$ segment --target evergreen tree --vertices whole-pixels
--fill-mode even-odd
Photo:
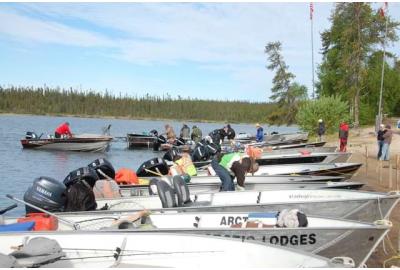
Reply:
[[[333,12],[330,18],[332,25],[330,29],[323,32],[321,35],[323,47],[323,61],[320,66],[318,75],[320,81],[317,85],[317,93],[320,95],[339,95],[349,102],[355,127],[359,126],[360,108],[361,96],[366,92],[366,80],[368,77],[368,60],[372,53],[376,51],[376,47],[383,44],[384,40],[385,24],[385,19],[388,19],[387,28],[387,41],[397,41],[397,36],[395,31],[399,24],[393,21],[389,18],[384,18],[376,11],[372,9],[370,3],[345,3],[337,3]],[[379,91],[378,87],[375,91]]]
[[[284,61],[281,52],[281,43],[279,42],[269,42],[265,48],[265,53],[268,54],[268,59],[270,63],[267,67],[270,70],[275,70],[276,72],[273,81],[273,86],[271,90],[272,94],[269,99],[278,104],[279,109],[269,116],[269,121],[279,124],[285,123],[288,124],[292,124],[295,120],[295,116],[297,112],[297,105],[298,101],[303,100],[307,98],[307,88],[304,86],[297,83],[292,83],[292,81],[295,77],[295,75],[288,71],[288,67]]]

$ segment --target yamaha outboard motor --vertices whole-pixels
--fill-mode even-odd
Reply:
[[[108,178],[103,175],[103,174],[107,175],[109,178],[114,179],[115,179],[115,170],[111,163],[106,159],[102,158],[95,160],[89,164],[88,165],[89,168],[91,168],[96,171],[97,174],[99,179],[105,179]],[[100,170],[101,172],[98,171]]]
[[[96,172],[91,168],[87,167],[84,167],[77,169],[69,173],[63,182],[67,188],[83,180],[93,188],[95,184],[95,182],[100,179],[99,178]]]
[[[169,171],[169,168],[165,161],[161,158],[154,158],[152,159],[147,161],[142,164],[138,169],[136,173],[138,177],[146,177],[157,176],[158,174],[167,175]],[[152,171],[154,172],[156,173],[152,173]]]
[[[173,143],[177,146],[185,145],[186,141],[182,138],[177,138],[175,142]]]
[[[37,139],[38,137],[36,133],[35,132],[31,132],[29,131],[27,132],[26,133],[25,138],[28,139]]]
[[[176,157],[180,157],[180,153],[178,149],[174,147],[173,147],[170,149],[164,154],[163,159],[166,160],[170,161],[174,161]]]
[[[197,143],[195,148],[192,154],[192,158],[193,162],[203,161],[207,160],[207,146],[202,142],[198,142],[200,143]]]
[[[66,197],[66,186],[61,182],[49,177],[42,176],[35,179],[32,185],[25,193],[23,198],[25,202],[29,203],[41,208],[50,212],[60,212],[64,210],[64,208]],[[40,212],[39,210],[26,206],[26,214]]]

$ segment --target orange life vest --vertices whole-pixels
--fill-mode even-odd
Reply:
[[[31,213],[26,215],[26,217],[18,218],[17,222],[20,223],[32,221],[36,223],[33,229],[35,231],[54,231],[58,229],[58,220],[56,217],[43,213]]]
[[[132,170],[125,168],[120,168],[116,173],[115,177],[115,181],[120,185],[135,185],[139,184],[139,180],[135,172]]]

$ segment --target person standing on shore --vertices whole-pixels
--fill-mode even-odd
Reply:
[[[65,135],[65,136],[70,137],[72,137],[72,134],[69,127],[70,126],[69,122],[65,122],[57,127],[55,131],[55,138],[60,138]]]
[[[389,125],[386,125],[385,133],[383,135],[383,139],[384,139],[382,148],[382,152],[380,158],[380,160],[384,160],[387,161],[390,159],[389,148],[390,145],[392,140],[393,133],[391,129],[391,125],[387,124]]]
[[[385,127],[382,123],[380,126],[380,128],[377,134],[378,151],[377,158],[379,160],[382,154],[382,148],[384,143],[384,139],[383,136],[385,133],[386,132]]]
[[[340,148],[340,152],[346,152],[347,150],[347,144],[349,132],[349,126],[347,123],[343,122],[340,125],[339,132]]]
[[[322,119],[319,119],[318,130],[319,142],[322,142],[324,138],[323,137],[325,133],[326,129],[325,128],[325,124]]]
[[[185,141],[189,140],[190,138],[190,128],[184,123],[182,128],[181,129],[180,134],[180,138],[184,140]]]
[[[264,140],[264,136],[263,129],[259,123],[256,124],[257,129],[256,136],[256,142],[262,142]]]

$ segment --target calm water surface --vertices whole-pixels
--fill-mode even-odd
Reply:
[[[127,150],[125,142],[113,142],[109,151],[105,153],[90,153],[32,150],[23,150],[19,140],[24,137],[26,131],[33,131],[39,134],[53,134],[56,127],[65,120],[70,122],[72,132],[77,134],[84,133],[91,133],[100,134],[103,127],[111,123],[111,136],[124,136],[128,133],[134,132],[138,133],[147,132],[155,128],[161,133],[164,129],[165,121],[131,120],[87,118],[14,115],[0,115],[0,181],[1,185],[0,192],[0,209],[13,203],[4,196],[10,194],[22,199],[23,195],[34,179],[40,176],[48,176],[62,181],[69,172],[83,166],[98,158],[107,158],[117,170],[124,167],[136,170],[144,161],[163,154],[149,150]],[[208,123],[186,122],[191,129],[194,124],[202,129],[204,135],[217,128],[221,128],[224,123]],[[249,132],[254,134],[256,129],[253,124],[231,124],[237,133],[242,132]],[[291,127],[264,127],[264,131],[293,132],[297,132],[297,126]],[[169,121],[178,135],[183,122],[177,122]],[[24,213],[24,208],[20,206],[9,214],[16,215]]]

